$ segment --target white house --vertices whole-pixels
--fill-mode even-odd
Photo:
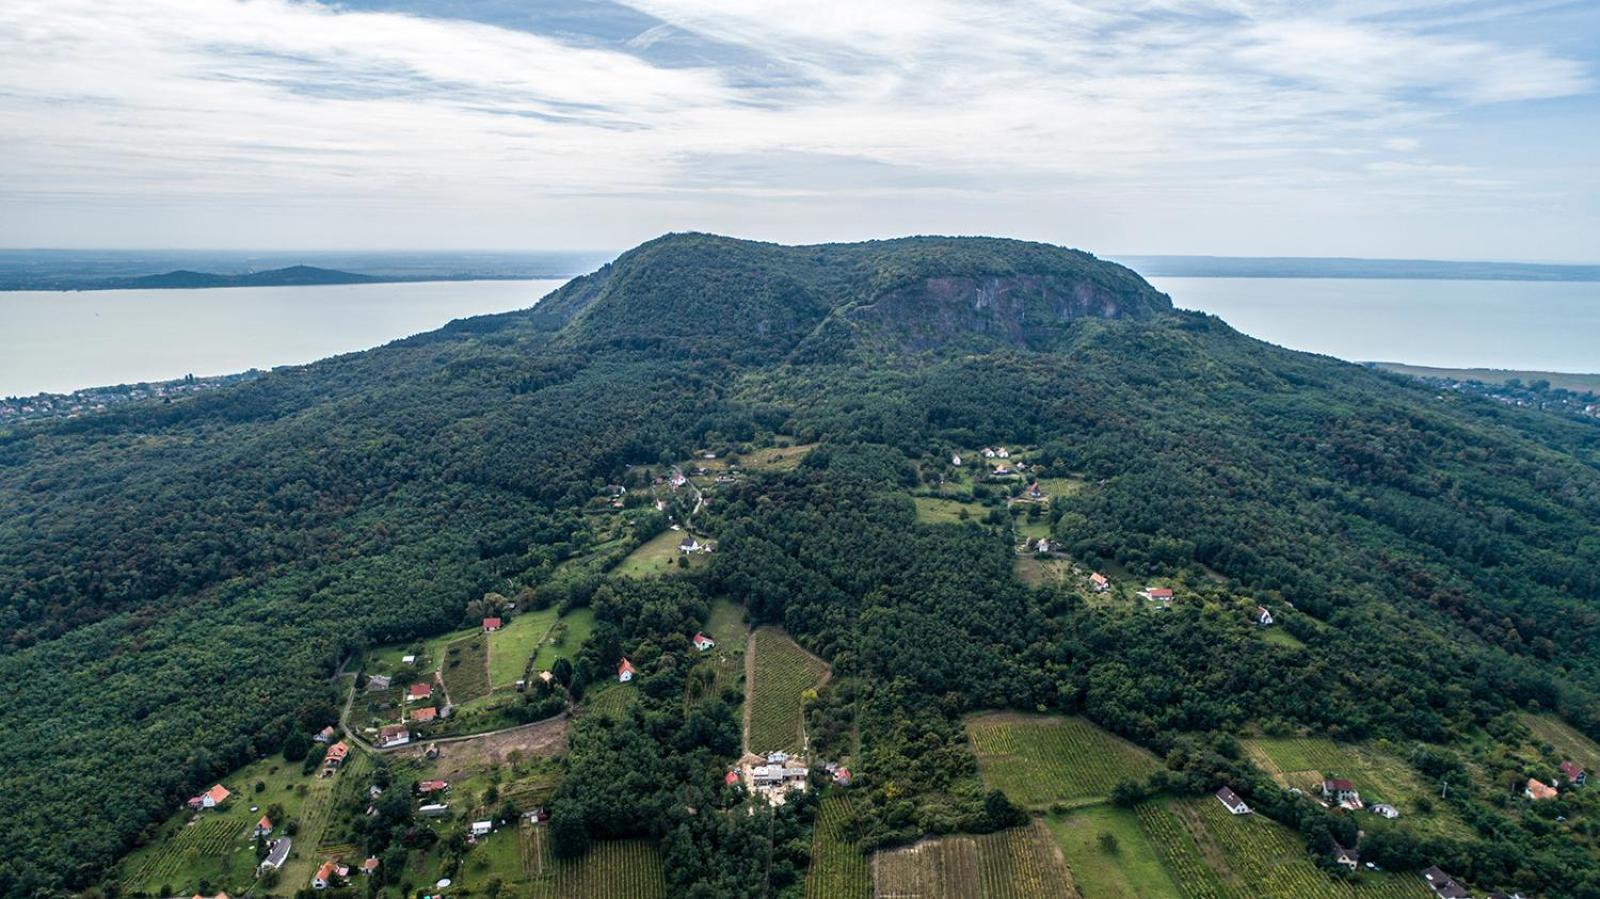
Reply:
[[[992,448],[985,448],[982,452],[983,458],[995,458],[997,454]]]
[[[994,457],[1004,459],[1011,457],[1009,451],[1004,447],[1000,447],[995,450]]]
[[[1392,820],[1397,819],[1401,815],[1394,806],[1383,803],[1373,805],[1369,809],[1371,812],[1387,819]]]
[[[380,732],[379,748],[387,748],[404,745],[410,743],[410,734],[408,728],[403,724],[384,726]]]
[[[1348,779],[1330,778],[1322,782],[1321,791],[1324,798],[1342,806],[1360,808],[1361,804],[1359,793]]]
[[[433,803],[420,806],[418,809],[418,814],[424,817],[440,817],[448,813],[448,804]]]
[[[1274,622],[1274,618],[1267,608],[1263,606],[1258,606],[1252,614],[1253,621],[1259,626],[1271,626]]]
[[[715,642],[709,637],[702,633],[696,633],[693,638],[693,644],[697,651],[702,652],[707,651],[715,646]]]
[[[1215,794],[1217,798],[1232,815],[1247,815],[1252,813],[1250,807],[1236,794],[1229,788],[1225,786],[1217,790]]]
[[[957,467],[961,466],[962,462],[961,456],[958,454],[952,454],[951,459],[951,465]]]
[[[485,836],[491,833],[493,829],[493,822],[488,820],[472,822],[470,826],[471,835],[475,838]]]
[[[629,682],[634,678],[635,668],[628,659],[623,658],[619,664],[617,677],[619,682],[625,683]]]

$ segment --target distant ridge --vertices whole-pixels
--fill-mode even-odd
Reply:
[[[1584,282],[1600,281],[1600,264],[1543,264],[1533,263],[1342,258],[1334,257],[1253,257],[1132,255],[1107,257],[1133,268],[1144,276],[1242,278],[1339,278],[1362,279],[1550,281]]]
[[[385,280],[373,276],[302,265],[231,275],[180,270],[146,276],[108,279],[87,283],[77,289],[175,289],[239,287],[323,285],[373,283]]]

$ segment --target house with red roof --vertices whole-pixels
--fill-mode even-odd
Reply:
[[[725,776],[724,783],[729,786],[737,785],[740,781],[739,773],[735,770],[729,770]]]
[[[328,748],[323,765],[327,769],[335,769],[341,766],[349,751],[349,745],[342,740]]]
[[[484,632],[491,632],[499,630],[503,625],[501,617],[487,617],[483,619],[482,626]]]
[[[1559,795],[1558,790],[1536,779],[1530,778],[1527,783],[1524,793],[1526,798],[1535,801],[1554,799]]]
[[[1361,803],[1359,793],[1350,780],[1337,778],[1329,778],[1322,781],[1321,791],[1324,798],[1343,806],[1351,806],[1360,807]]]
[[[693,644],[697,651],[702,652],[709,650],[715,646],[715,642],[705,634],[697,632],[693,638]]]
[[[1559,767],[1562,778],[1569,787],[1581,786],[1586,783],[1587,776],[1584,768],[1575,762],[1568,760],[1561,763]]]
[[[408,690],[407,697],[408,702],[430,699],[432,690],[431,683],[422,680],[421,682],[413,683]]]
[[[253,831],[253,836],[257,838],[267,836],[273,829],[273,824],[268,816],[263,815],[258,822]]]
[[[361,865],[362,874],[370,875],[376,872],[380,866],[380,860],[375,856],[369,856]]]
[[[435,707],[431,706],[425,706],[411,711],[410,718],[414,723],[428,723],[434,721],[437,716],[437,711]]]
[[[197,810],[215,808],[226,802],[231,797],[231,792],[218,783],[206,791],[190,799],[187,803],[189,807]]]
[[[1110,584],[1108,578],[1099,572],[1094,572],[1089,577],[1091,588],[1094,592],[1103,592],[1109,589]]]
[[[410,736],[408,728],[402,724],[384,726],[380,731],[380,740],[379,744],[381,748],[387,748],[404,745],[410,742]]]
[[[618,681],[625,683],[633,679],[635,672],[635,668],[627,658],[623,658],[618,667]]]
[[[417,783],[417,791],[424,795],[449,789],[449,782],[442,780],[424,780]]]

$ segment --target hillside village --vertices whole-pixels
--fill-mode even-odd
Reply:
[[[612,658],[594,658],[595,612],[582,606],[548,604],[553,591],[523,590],[512,595],[490,593],[468,605],[466,626],[425,641],[372,648],[344,662],[339,701],[275,756],[265,757],[194,797],[150,845],[135,852],[124,865],[129,895],[290,895],[300,893],[465,896],[525,889],[540,897],[611,875],[551,856],[549,803],[560,781],[567,730],[574,718],[628,715],[661,650],[628,646]],[[1105,560],[1083,565],[1048,530],[1055,498],[1095,488],[1046,464],[1031,447],[998,446],[951,450],[925,469],[912,499],[919,522],[982,528],[1010,542],[1018,577],[1054,586],[1079,603],[1137,614],[1173,615],[1188,607],[1228,616],[1282,653],[1334,634],[1278,597],[1234,594],[1225,579],[1182,573],[1152,582]],[[818,694],[829,678],[825,665],[775,630],[750,630],[736,601],[722,601],[701,628],[675,637],[706,679],[738,694],[745,711],[744,744],[715,786],[731,809],[747,799],[776,810],[793,803],[832,814],[847,806],[853,789],[889,777],[831,731],[834,709]],[[1185,839],[1218,844],[1231,860],[1230,825],[1200,825],[1187,804],[1138,805],[1135,817],[1119,793],[1157,765],[1079,719],[1042,718],[1006,732],[1007,753],[988,755],[988,730],[972,730],[981,782],[1022,803],[1058,840],[1074,872],[1090,862],[1069,834],[1085,801],[1095,820],[1132,822],[1139,842],[1180,885],[1186,876],[1166,815],[1171,811],[1196,829]],[[1443,827],[1439,801],[1414,788],[1414,775],[1373,779],[1378,750],[1319,749],[1355,768],[1304,771],[1289,742],[1258,733],[1243,741],[1271,779],[1214,787],[1211,801],[1229,818],[1260,817],[1255,804],[1309,801],[1332,814],[1351,816],[1357,837],[1312,852],[1300,877],[1382,883],[1383,896],[1423,896],[1409,882],[1441,898],[1526,896],[1470,889],[1435,865],[1417,874],[1392,874],[1363,854],[1371,833]],[[718,553],[718,540],[707,531],[722,492],[796,465],[807,447],[779,445],[764,451],[697,453],[694,459],[599,489],[591,512],[602,548],[568,564],[607,578],[690,577]],[[1587,767],[1600,762],[1600,749],[1586,742],[1586,759],[1562,758],[1520,783],[1518,802],[1559,803],[1572,814],[1588,814]],[[828,877],[838,855],[820,829],[807,881]],[[1086,780],[1072,767],[1085,751],[1101,760],[1127,755]],[[1063,721],[1086,732],[1075,742],[1035,742]],[[1248,856],[1240,855],[1225,872],[1250,887]],[[899,855],[877,884],[892,893]],[[1262,824],[1287,846],[1295,839],[1278,824]],[[1013,764],[1037,767],[1014,781]]]

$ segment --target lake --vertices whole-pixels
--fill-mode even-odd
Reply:
[[[448,282],[296,287],[70,292],[0,292],[0,396],[212,374],[300,363],[373,346],[439,327],[451,319],[526,308],[563,281]],[[1150,280],[1180,307],[1212,312],[1243,332],[1281,345],[1356,360],[1378,360],[1447,367],[1487,367],[1600,373],[1600,283],[1543,282],[1165,277]]]
[[[1241,332],[1281,345],[1357,361],[1389,361],[1440,367],[1482,367],[1590,373],[1600,372],[1600,283],[1427,280],[1231,278],[1156,277],[1148,280],[1172,297],[1176,306],[1216,314]]]
[[[81,388],[177,378],[187,374],[212,375],[305,362],[374,346],[440,327],[452,319],[526,308],[564,281],[479,281],[179,290],[0,292],[0,396],[69,391]]]

